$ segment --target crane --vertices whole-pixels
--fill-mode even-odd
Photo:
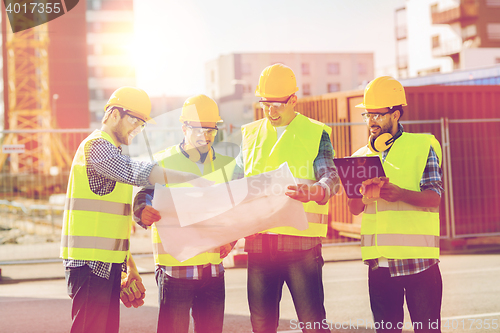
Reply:
[[[3,138],[2,146],[19,145],[24,148],[24,152],[8,154],[0,150],[0,170],[9,166],[9,177],[14,176],[20,177],[28,183],[34,174],[38,175],[49,176],[51,167],[56,166],[61,170],[70,166],[72,160],[63,144],[59,133],[53,131],[57,126],[52,113],[51,104],[49,78],[49,62],[48,47],[49,43],[48,24],[35,25],[34,21],[40,17],[25,15],[9,15],[11,27],[7,24],[5,13],[3,19],[4,24],[3,31],[4,79],[6,83],[5,105],[7,134]],[[29,189],[40,190],[36,188],[44,185],[27,183]],[[26,2],[29,6],[30,1],[19,1],[21,6]],[[9,163],[5,162],[9,156]]]
[[[4,50],[4,70],[7,84],[6,117],[8,128],[7,134],[3,139],[3,145],[24,145],[24,153],[16,154],[10,154],[10,174],[24,175],[29,174],[37,174],[48,175],[52,166],[63,168],[71,165],[71,158],[63,145],[59,134],[52,131],[56,126],[52,115],[49,80],[49,65],[48,46],[49,42],[48,23],[34,26],[33,22],[36,17],[28,15],[10,15],[12,29],[19,32],[14,33],[8,28],[4,14],[3,44]],[[0,152],[0,170],[5,167],[8,154]],[[21,6],[26,2],[29,6],[30,1],[19,1]]]

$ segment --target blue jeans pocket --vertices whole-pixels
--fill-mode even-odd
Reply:
[[[319,245],[314,248],[315,258],[316,261],[319,265],[319,267],[323,267],[324,265],[324,258],[322,256],[322,249],[320,245]]]

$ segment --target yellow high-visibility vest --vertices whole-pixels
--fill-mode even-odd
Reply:
[[[252,176],[277,169],[282,163],[287,162],[292,174],[296,178],[298,183],[314,184],[316,180],[313,164],[318,152],[323,130],[330,135],[332,129],[322,123],[297,113],[280,138],[278,139],[276,130],[267,119],[258,120],[242,127],[242,150],[246,177]],[[327,232],[328,214],[329,204],[320,205],[312,201],[303,204],[310,227],[302,232],[292,227],[281,227],[269,229],[263,232],[306,237],[326,237]]]
[[[215,153],[215,159],[210,162],[204,163],[204,171],[202,175],[197,164],[182,154],[179,146],[173,146],[155,154],[154,157],[161,167],[188,172],[202,176],[217,183],[223,183],[231,180],[235,166],[235,161],[233,158]],[[211,252],[202,253],[182,262],[180,262],[165,251],[164,249],[155,224],[152,224],[152,233],[153,249],[156,265],[171,266],[187,266],[202,265],[210,263],[215,264],[221,263],[220,253],[215,249]],[[183,184],[183,186],[191,186],[188,184]],[[180,186],[181,185],[175,185],[171,187]]]
[[[366,205],[362,216],[361,235],[361,248],[363,260],[373,259],[383,257],[395,259],[439,258],[439,238],[440,234],[439,207],[428,208],[415,206],[401,201],[390,202],[380,198],[376,202]],[[440,145],[433,135],[404,133],[393,144],[383,164],[384,171],[390,182],[404,189],[415,191],[420,191],[420,181],[427,162],[430,148],[432,146],[441,163],[442,154]],[[382,153],[374,154],[367,147],[363,147],[352,156],[361,156],[378,155],[381,159]]]
[[[68,259],[98,261],[116,263],[123,263],[129,250],[130,220],[132,195],[132,186],[117,182],[112,192],[102,196],[96,194],[91,191],[87,174],[87,168],[85,154],[85,146],[91,140],[101,138],[113,143],[112,139],[106,132],[96,130],[80,144],[73,161],[69,179],[66,202],[63,219],[61,247],[61,258]]]

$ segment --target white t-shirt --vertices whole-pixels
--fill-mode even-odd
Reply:
[[[286,125],[285,126],[277,127],[276,126],[277,133],[277,135],[278,141],[282,135],[283,134],[287,127]]]

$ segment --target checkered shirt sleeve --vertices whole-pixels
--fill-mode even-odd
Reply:
[[[433,190],[441,196],[444,191],[442,184],[442,170],[439,165],[439,159],[432,146],[431,145],[430,149],[425,169],[424,169],[420,183],[420,187],[421,191],[428,190]]]
[[[319,147],[318,154],[314,161],[313,165],[316,179],[318,180],[316,184],[322,186],[325,190],[326,194],[324,199],[317,204],[323,205],[327,203],[330,198],[334,195],[340,187],[339,179],[337,170],[333,162],[334,152],[330,138],[327,132],[323,131]]]
[[[142,211],[146,205],[152,206],[152,202],[154,195],[154,186],[149,186],[142,189],[136,194],[133,205],[133,218],[136,223],[143,228],[147,230],[147,226],[142,223],[141,219]]]
[[[138,186],[146,186],[151,185],[148,179],[152,169],[156,165],[150,162],[136,161],[132,160],[129,156],[122,155],[121,150],[105,139],[99,138],[88,142],[85,147],[85,152],[87,167],[87,174],[89,181],[89,186],[94,193],[101,196],[112,192],[117,182]]]

